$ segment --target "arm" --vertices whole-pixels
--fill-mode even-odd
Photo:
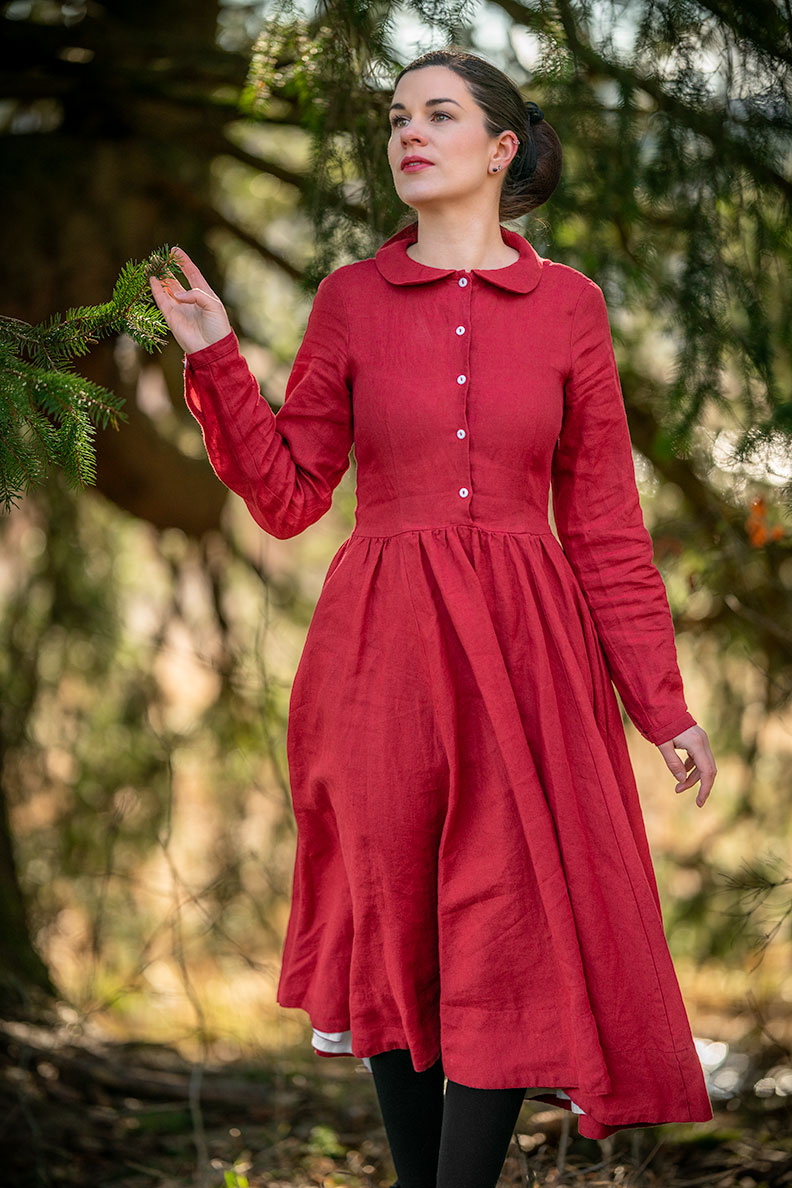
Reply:
[[[336,292],[329,276],[320,282],[309,316],[306,331],[290,372],[283,406],[274,414],[240,352],[234,330],[215,343],[185,355],[185,402],[200,425],[210,462],[221,481],[243,498],[257,524],[279,539],[296,536],[330,509],[333,492],[350,464],[349,455],[353,440],[351,385],[347,370],[347,331],[343,295]]]
[[[569,372],[565,386],[563,423],[552,464],[553,511],[559,538],[591,611],[614,684],[635,727],[653,744],[666,743],[697,722],[687,710],[676,654],[673,624],[664,583],[653,561],[652,540],[644,524],[636,483],[627,419],[617,371],[604,296],[598,285],[587,280],[572,319]]]

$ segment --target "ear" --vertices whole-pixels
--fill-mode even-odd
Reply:
[[[519,148],[519,139],[513,131],[507,130],[500,134],[495,151],[490,162],[490,171],[504,171],[515,156]]]

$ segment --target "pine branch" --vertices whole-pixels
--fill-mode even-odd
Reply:
[[[109,301],[99,305],[69,308],[63,316],[55,313],[36,326],[16,318],[0,315],[0,500],[6,513],[18,503],[20,496],[45,482],[51,466],[62,468],[69,484],[77,488],[95,484],[96,473],[94,441],[96,426],[119,428],[119,422],[128,419],[123,411],[123,398],[78,374],[72,361],[87,354],[100,339],[124,333],[149,353],[161,348],[167,340],[167,325],[151,294],[149,276],[164,278],[179,273],[170,249],[166,244],[141,263],[130,261],[123,266]]]
[[[730,891],[735,893],[739,906],[732,914],[740,919],[741,926],[746,927],[751,922],[755,928],[758,952],[762,955],[792,915],[792,902],[786,890],[792,885],[792,874],[784,874],[785,864],[780,856],[773,854],[756,860],[744,860],[739,873],[721,872],[722,883]],[[773,893],[783,889],[780,908],[772,901]],[[768,929],[768,914],[771,918],[775,912],[777,919]]]

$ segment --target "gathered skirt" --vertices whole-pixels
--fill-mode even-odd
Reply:
[[[417,1072],[442,1058],[446,1076],[471,1087],[557,1086],[546,1099],[578,1113],[580,1134],[599,1139],[622,1127],[710,1119],[712,1111],[663,929],[661,907],[622,719],[592,616],[566,556],[552,532],[507,532],[461,524],[377,537],[354,532],[333,556],[291,688],[287,747],[297,834],[293,895],[276,1000],[310,1015],[316,1052],[362,1058],[397,1046],[409,1049]]]

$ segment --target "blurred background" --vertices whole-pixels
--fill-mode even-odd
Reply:
[[[679,1126],[660,1142],[678,1153],[664,1166],[655,1135],[634,1131],[606,1150],[565,1134],[563,1112],[525,1105],[523,1134],[504,1168],[505,1183],[679,1183],[694,1144],[709,1136],[697,1184],[792,1184],[789,1104],[792,1099],[792,476],[790,8],[768,0],[743,6],[724,0],[501,0],[465,4],[156,2],[11,0],[0,16],[0,314],[32,322],[107,299],[124,264],[167,244],[181,244],[223,299],[266,399],[277,410],[319,278],[338,264],[371,255],[403,216],[386,161],[387,107],[396,73],[419,53],[453,42],[495,62],[542,108],[564,144],[564,178],[548,205],[513,225],[543,254],[594,277],[608,302],[644,511],[672,608],[689,708],[708,732],[720,773],[702,811],[692,791],[677,797],[661,755],[626,722],[672,952],[718,1116],[683,1145]],[[357,1060],[313,1056],[307,1015],[274,1004],[280,948],[288,913],[295,834],[284,749],[289,688],[327,564],[354,524],[355,455],[327,516],[286,542],[265,535],[212,472],[182,394],[182,352],[173,340],[151,356],[124,335],[97,344],[79,364],[81,373],[125,398],[126,424],[96,432],[96,485],[76,490],[57,472],[0,518],[0,989],[3,1066],[0,1133],[19,1184],[89,1183],[391,1184],[369,1076]],[[255,1142],[227,1112],[212,1132],[208,1114],[223,1100],[264,1128]],[[233,1083],[261,1090],[208,1093],[211,1076],[245,1067]],[[158,1077],[175,1077],[166,1105],[145,1095]],[[122,1145],[152,1141],[147,1157]],[[160,1146],[169,1119],[172,1149]]]

